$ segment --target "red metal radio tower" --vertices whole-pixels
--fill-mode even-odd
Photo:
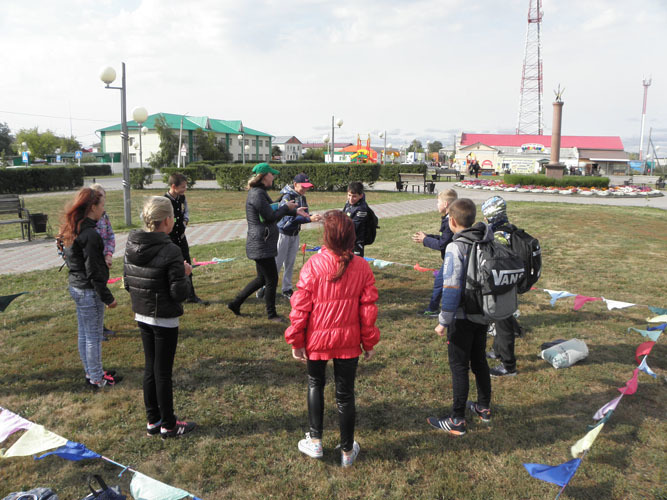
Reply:
[[[528,21],[521,84],[520,101],[516,134],[543,135],[543,108],[542,104],[543,84],[541,42],[542,0],[529,0]]]

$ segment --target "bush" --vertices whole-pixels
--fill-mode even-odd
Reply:
[[[84,175],[87,176],[97,177],[100,176],[108,176],[112,175],[112,170],[110,165],[106,164],[86,164],[82,166],[84,170]]]
[[[0,168],[0,193],[8,193],[17,194],[35,191],[55,191],[76,189],[83,186],[84,178],[84,168],[76,166],[74,167],[66,167],[36,167],[9,169]]]
[[[146,167],[142,168],[136,168],[130,169],[130,184],[131,188],[136,189],[144,189],[144,186],[152,183],[153,179],[154,169],[150,167]]]
[[[503,178],[505,184],[514,185],[520,184],[524,186],[531,185],[565,187],[571,186],[576,187],[586,187],[605,188],[609,186],[609,178],[605,177],[585,176],[565,176],[561,179],[557,179],[538,174],[506,174]]]
[[[426,174],[427,168],[426,164],[386,164],[380,167],[380,179],[384,181],[399,181],[398,173],[415,173]]]
[[[195,162],[188,164],[186,168],[194,168],[196,171],[196,180],[216,180],[215,172],[213,168],[216,162],[208,160],[206,161],[202,160],[202,161]]]
[[[309,178],[310,182],[314,185],[313,190],[322,191],[345,191],[349,183],[353,181],[360,181],[371,185],[378,180],[380,169],[379,164],[329,164],[297,163],[295,164],[278,164],[272,166],[280,171],[274,182],[274,186],[280,188],[293,182],[293,178],[299,173],[304,172]],[[252,176],[253,165],[226,164],[214,166],[218,183],[223,189],[236,190],[242,190],[246,188],[248,179]]]
[[[163,181],[165,184],[169,184],[169,177],[174,173],[178,173],[182,174],[186,177],[187,181],[187,187],[191,188],[195,185],[198,178],[198,168],[192,166],[195,164],[190,164],[190,166],[181,168],[173,167],[166,168],[162,168],[160,172],[163,177]]]

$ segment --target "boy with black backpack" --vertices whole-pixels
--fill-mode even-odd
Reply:
[[[372,244],[376,236],[376,230],[378,226],[378,220],[375,214],[366,203],[363,184],[360,182],[351,182],[348,186],[347,201],[342,211],[351,218],[354,224],[356,237],[354,248],[354,254],[363,257],[365,246]]]
[[[472,200],[463,197],[453,202],[449,209],[449,225],[454,234],[452,242],[447,246],[442,270],[443,276],[443,291],[439,323],[435,329],[436,333],[441,336],[447,335],[448,357],[452,378],[453,402],[452,413],[445,418],[428,417],[427,422],[432,426],[455,436],[463,436],[466,432],[465,407],[486,423],[490,422],[491,385],[488,365],[485,356],[487,325],[471,321],[467,316],[472,308],[468,304],[465,296],[468,261],[476,256],[471,255],[476,243],[493,242],[493,233],[485,223],[474,224],[476,216],[476,206]],[[476,379],[478,402],[467,401],[469,389],[469,372],[471,368]]]
[[[524,262],[525,272],[523,279],[517,283],[517,293],[525,293],[539,279],[541,271],[541,253],[539,242],[524,231],[509,223],[506,211],[506,202],[501,196],[494,196],[485,201],[482,205],[482,211],[486,221],[494,232],[495,240],[507,246]],[[514,314],[505,319],[495,322],[495,335],[492,350],[487,353],[487,358],[500,360],[500,364],[490,370],[491,377],[514,377],[517,373],[515,351],[515,337],[522,335],[523,331]]]

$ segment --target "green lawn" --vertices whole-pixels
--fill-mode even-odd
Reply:
[[[201,223],[245,218],[245,203],[247,192],[195,188],[187,192],[188,203],[197,209],[192,211],[191,223]],[[42,212],[48,215],[51,235],[56,233],[65,205],[73,199],[73,194],[47,194],[47,195],[25,198],[25,206],[32,213]],[[125,230],[123,195],[123,191],[108,191],[107,196],[106,209],[113,227],[116,232]],[[320,210],[343,207],[346,200],[346,193],[338,192],[312,192],[307,196],[311,210]],[[141,226],[139,216],[145,197],[163,195],[165,191],[161,189],[131,190],[132,219],[135,227]],[[394,192],[372,191],[366,194],[370,204],[394,202],[423,198],[424,195]],[[21,230],[19,224],[6,224],[0,226],[0,240],[21,238]],[[272,198],[277,198],[279,191],[268,191]]]
[[[237,498],[553,499],[559,487],[529,477],[521,463],[534,462],[556,465],[571,459],[569,448],[585,434],[596,410],[619,394],[617,390],[633,375],[635,347],[646,339],[626,328],[645,328],[646,306],[608,312],[603,302],[587,303],[581,311],[572,311],[572,299],[562,299],[552,308],[547,294],[537,290],[521,296],[521,322],[528,332],[516,344],[519,376],[493,381],[492,424],[469,420],[469,433],[460,440],[431,429],[424,420],[431,415],[445,415],[451,403],[451,383],[445,342],[433,332],[435,321],[415,316],[428,303],[433,275],[397,265],[374,270],[380,294],[378,323],[382,336],[373,361],[360,363],[357,381],[357,440],[361,446],[360,460],[349,470],[341,470],[336,446],[338,431],[331,372],[327,386],[323,461],[316,461],[300,454],[296,445],[307,429],[305,367],[292,359],[281,326],[265,321],[262,304],[252,297],[244,306],[238,319],[224,306],[254,274],[254,265],[245,259],[244,241],[193,247],[195,259],[237,257],[234,262],[195,269],[195,283],[200,296],[213,301],[209,307],[186,305],[174,370],[176,414],[197,421],[201,427],[189,437],[168,441],[146,437],[141,383],[143,366],[142,347],[127,295],[118,283],[111,286],[120,306],[107,312],[106,324],[119,333],[103,345],[105,369],[117,369],[126,379],[111,391],[95,395],[85,388],[77,350],[75,308],[66,291],[66,275],[55,270],[4,277],[0,283],[0,295],[30,290],[0,315],[0,404],[56,433],[148,475],[208,499]],[[541,239],[545,269],[539,287],[666,308],[664,264],[667,257],[667,216],[657,209],[510,202],[512,221]],[[638,393],[624,397],[561,498],[566,499],[666,499],[665,470],[667,442],[665,374],[667,349],[662,336],[649,357],[649,366],[660,375],[657,380],[640,372]],[[127,494],[130,472],[117,479],[120,469],[101,461],[67,462],[55,456],[36,462],[29,458],[6,459],[0,468],[0,496],[39,485],[49,485],[64,499],[83,498],[85,475],[101,472],[108,483],[120,483]],[[434,233],[440,224],[436,213],[383,219],[376,243],[366,251],[369,257],[436,268],[440,255],[411,242],[410,235],[419,228]],[[538,357],[540,343],[558,338],[584,339],[591,351],[588,359],[570,368],[557,371]],[[302,243],[320,244],[321,230],[302,232]],[[288,302],[278,298],[278,313],[288,315]],[[112,276],[120,275],[121,258],[115,259]],[[330,204],[340,206],[341,195],[331,195]],[[17,439],[16,433],[1,445],[7,448]],[[231,193],[214,193],[230,199]]]

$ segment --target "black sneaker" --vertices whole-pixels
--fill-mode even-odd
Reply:
[[[491,413],[489,408],[483,408],[479,407],[477,403],[472,401],[467,401],[467,407],[471,412],[480,417],[481,421],[484,423],[490,423],[491,417]]]
[[[210,302],[202,299],[199,297],[195,295],[196,296],[188,297],[186,300],[187,303],[200,304],[206,306],[210,305]]]
[[[516,370],[512,371],[508,371],[503,364],[499,364],[499,365],[495,367],[490,369],[490,375],[493,377],[512,377],[517,375],[517,371]]]
[[[465,419],[454,417],[447,417],[443,419],[440,419],[436,417],[428,417],[427,422],[433,427],[437,429],[442,430],[454,436],[463,436],[466,432],[466,424]]]
[[[160,419],[159,421],[153,424],[147,423],[146,430],[147,428],[147,436],[152,436],[159,435],[161,432],[161,426],[162,422]]]
[[[240,306],[237,305],[232,302],[231,302],[227,304],[228,309],[229,309],[237,316],[241,316],[240,310]]]
[[[255,294],[258,299],[263,299],[265,294],[265,287],[261,287]]]
[[[418,316],[425,317],[430,317],[430,318],[434,317],[438,317],[440,313],[440,311],[433,311],[429,309],[417,313]]]
[[[290,289],[282,292],[282,296],[288,299],[289,300],[293,294],[293,290]]]
[[[179,437],[190,432],[194,430],[197,424],[193,422],[177,421],[175,425],[172,429],[167,429],[164,427],[160,427],[160,432],[162,439],[172,438],[175,437]]]
[[[104,326],[103,329],[103,334],[106,336],[112,336],[116,334],[116,332],[110,329],[109,329]]]

